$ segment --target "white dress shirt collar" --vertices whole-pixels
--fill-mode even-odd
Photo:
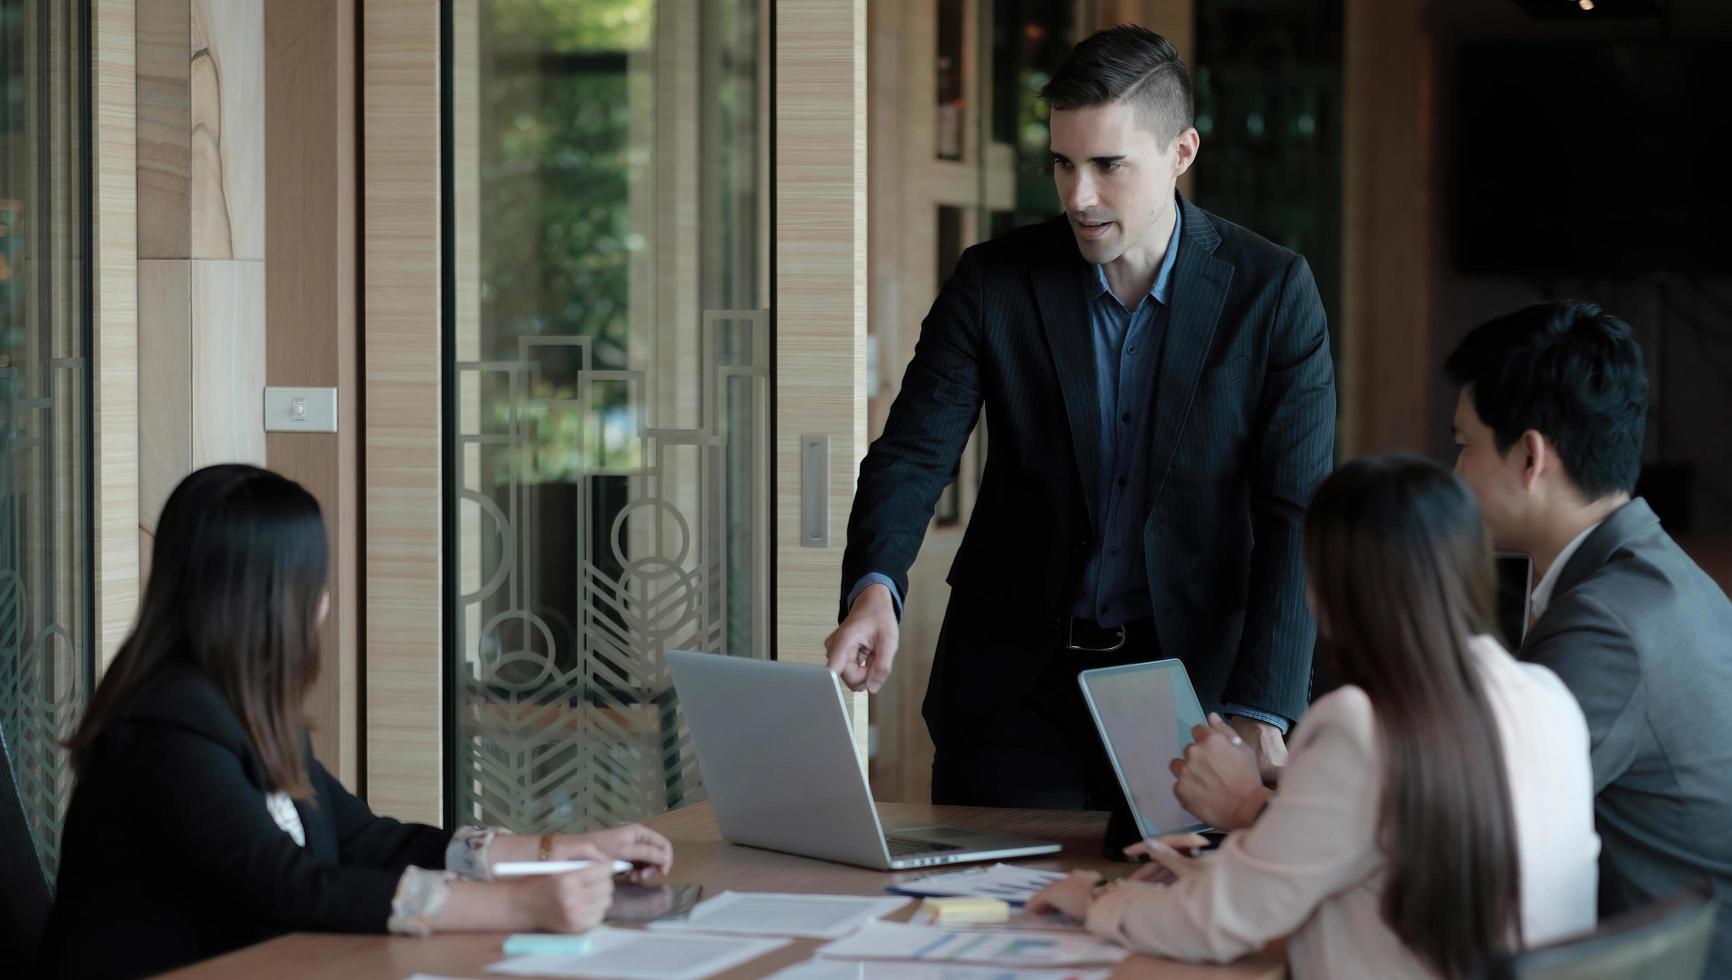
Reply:
[[[1589,535],[1604,522],[1596,522],[1581,532],[1561,550],[1531,594],[1531,622],[1537,622],[1544,614],[1550,602],[1558,580],[1564,568]]]

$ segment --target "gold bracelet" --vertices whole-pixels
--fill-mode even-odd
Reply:
[[[551,861],[553,841],[555,835],[552,831],[541,833],[539,840],[539,848],[538,859],[543,862]]]

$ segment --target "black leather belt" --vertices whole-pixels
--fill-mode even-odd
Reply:
[[[1152,632],[1152,621],[1147,619],[1112,627],[1104,627],[1094,620],[1071,616],[1061,623],[1059,641],[1062,648],[1067,650],[1088,653],[1113,653],[1121,651],[1132,638],[1144,636]]]

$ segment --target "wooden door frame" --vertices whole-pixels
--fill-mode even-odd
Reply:
[[[445,816],[449,707],[444,629],[441,422],[442,319],[440,10],[426,0],[360,0],[362,419],[363,530],[359,546],[364,589],[363,714],[367,798],[377,811],[439,824]],[[776,385],[776,653],[784,659],[815,662],[834,623],[841,556],[857,466],[865,448],[865,0],[812,0],[773,6]],[[803,548],[800,541],[800,435],[828,435],[828,546]],[[856,697],[853,708],[859,744],[865,746],[865,701]]]

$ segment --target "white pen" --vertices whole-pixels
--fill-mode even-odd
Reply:
[[[492,874],[495,878],[522,877],[527,876],[561,874],[590,868],[595,862],[588,860],[568,860],[566,861],[532,861],[502,862],[493,866]],[[617,860],[612,863],[614,873],[622,873],[631,871],[633,867],[631,863]]]

